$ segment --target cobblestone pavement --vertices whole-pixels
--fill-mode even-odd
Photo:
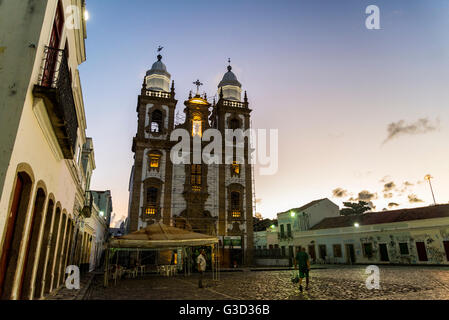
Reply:
[[[374,299],[392,300],[407,299],[449,299],[449,267],[402,267],[380,266],[380,289],[367,290],[365,283],[368,276],[365,272],[365,266],[326,266],[326,269],[312,269],[310,275],[311,286],[308,292],[300,293],[297,286],[291,283],[292,271],[264,271],[222,272],[220,281],[212,281],[212,274],[205,274],[205,280],[206,288],[200,290],[197,286],[197,274],[190,277],[179,276],[170,278],[148,275],[144,277],[133,279],[124,279],[103,289],[101,277],[96,277],[87,298],[95,300],[101,299],[112,300],[142,299],[157,300],[181,300],[185,299],[198,300],[222,300],[226,299],[249,300],[301,300],[308,299],[319,300]]]
[[[94,277],[94,273],[87,273],[89,274],[82,275],[80,279],[80,290],[70,290],[65,287],[65,285],[61,285],[61,287],[46,297],[45,296],[45,300],[82,300],[86,294],[86,291],[95,287],[89,286]]]

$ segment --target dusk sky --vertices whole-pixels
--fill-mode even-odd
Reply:
[[[256,167],[256,185],[257,211],[265,217],[274,218],[278,212],[303,205],[312,200],[327,197],[341,207],[344,200],[361,198],[371,200],[378,211],[387,208],[403,208],[431,205],[433,201],[429,186],[423,179],[427,173],[433,175],[432,183],[437,203],[449,203],[449,0],[395,0],[263,1],[209,1],[87,0],[90,17],[87,26],[87,60],[80,68],[88,127],[87,134],[94,139],[96,167],[92,180],[92,190],[112,190],[115,223],[128,215],[129,178],[133,162],[132,139],[137,130],[137,99],[145,73],[156,60],[156,48],[163,45],[163,60],[175,83],[178,110],[182,112],[189,91],[194,89],[192,82],[199,78],[209,98],[215,95],[218,83],[226,71],[227,59],[231,57],[233,69],[249,98],[253,128],[279,129],[279,169],[276,175],[260,176]],[[365,26],[367,5],[377,5],[380,9],[380,30],[368,30]]]

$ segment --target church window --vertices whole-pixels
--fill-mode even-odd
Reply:
[[[234,118],[230,120],[230,129],[234,129],[233,130],[241,128],[240,127],[240,121],[238,119]]]
[[[159,133],[162,131],[163,125],[163,116],[161,111],[160,110],[156,110],[152,112],[151,117],[151,132],[154,133]]]
[[[200,190],[201,182],[201,165],[197,164],[193,164],[191,167],[191,183],[193,190],[198,191]]]
[[[232,174],[235,175],[239,175],[240,173],[240,165],[236,163],[238,162],[234,161],[233,162],[231,170],[232,168]]]
[[[202,121],[200,116],[196,115],[193,117],[192,124],[192,136],[202,136]]]
[[[231,207],[232,217],[235,218],[240,218],[241,214],[240,207],[240,193],[238,192],[231,192]]]
[[[157,154],[150,154],[149,156],[150,168],[159,168],[161,155]]]
[[[156,214],[156,210],[158,193],[158,189],[153,187],[151,187],[147,189],[147,203],[146,214],[149,215],[154,215]]]

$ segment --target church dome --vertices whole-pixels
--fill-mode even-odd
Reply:
[[[223,93],[223,98],[228,100],[241,101],[241,84],[237,79],[236,75],[232,72],[232,67],[229,65],[227,68],[228,72],[225,73],[221,81],[218,86],[218,94]]]
[[[221,81],[218,86],[219,88],[228,85],[237,86],[237,87],[241,88],[241,84],[237,79],[236,75],[232,72],[232,67],[230,66],[228,66],[228,72],[224,74],[224,75]]]
[[[158,60],[152,65],[151,69],[146,72],[146,79],[147,89],[157,91],[164,91],[168,92],[170,83],[171,75],[167,71],[165,64],[161,61],[163,56],[159,55],[157,57]]]
[[[146,75],[148,76],[154,74],[166,75],[166,76],[170,77],[170,75],[167,71],[166,65],[161,61],[162,57],[161,55],[158,55],[158,60],[155,62],[153,64],[150,70],[147,71]]]

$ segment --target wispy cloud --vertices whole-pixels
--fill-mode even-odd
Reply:
[[[388,137],[384,140],[383,145],[390,140],[402,135],[410,135],[423,134],[437,130],[438,130],[440,126],[439,119],[438,119],[433,123],[427,118],[422,118],[413,123],[408,124],[403,120],[396,122],[390,123],[387,128]]]

